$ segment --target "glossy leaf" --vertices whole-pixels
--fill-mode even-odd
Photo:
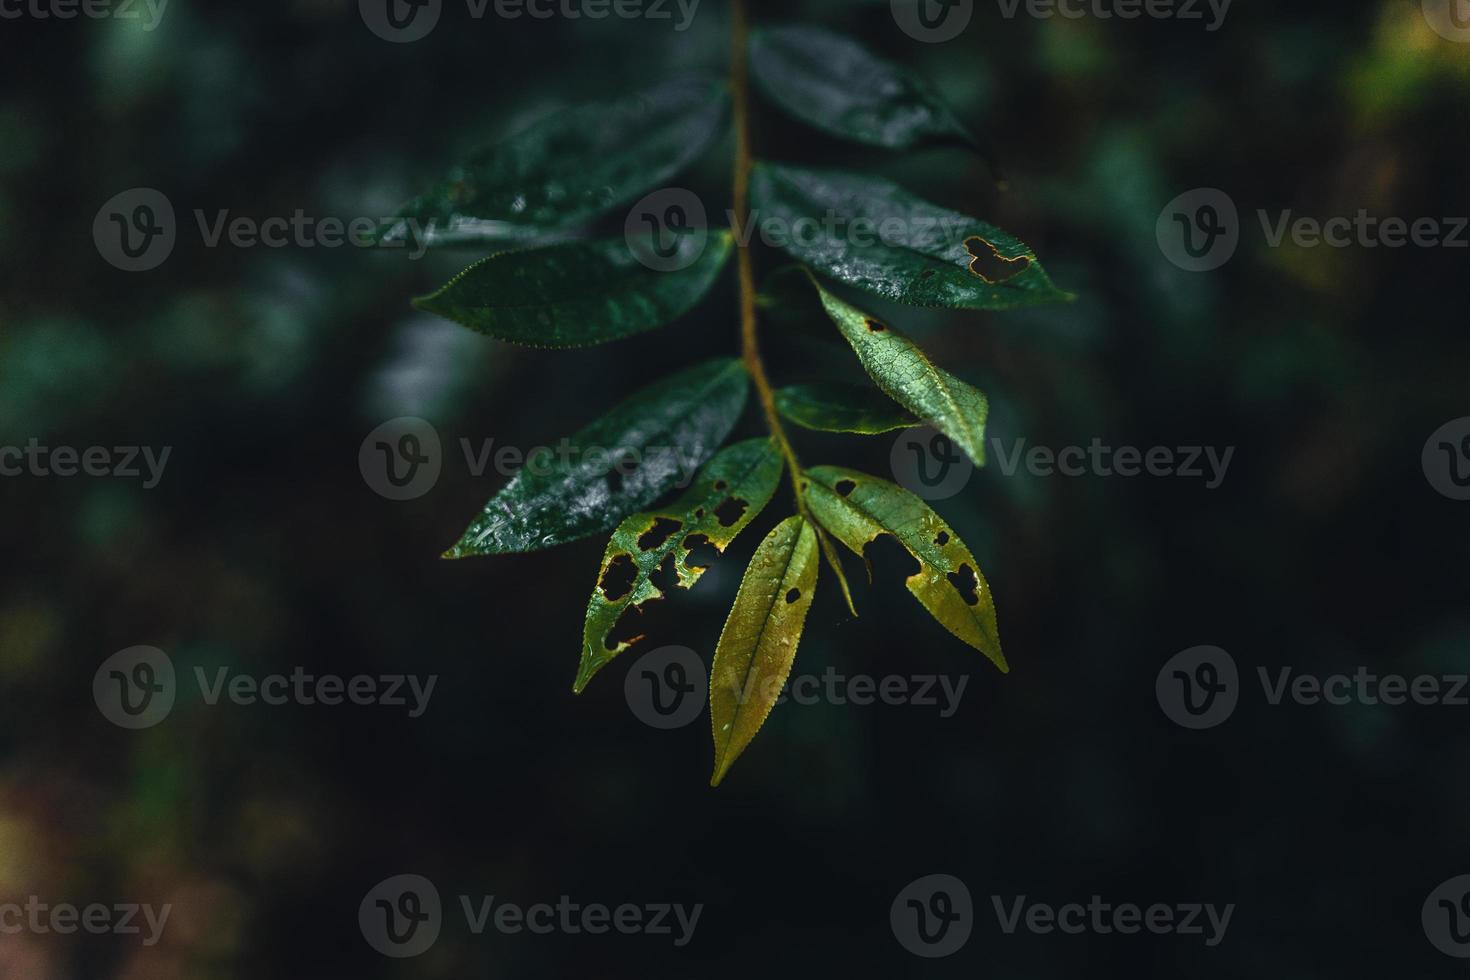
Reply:
[[[803,494],[811,513],[822,526],[865,560],[864,547],[882,534],[891,535],[921,566],[906,582],[907,588],[934,618],[958,638],[983,653],[1005,673],[1009,669],[1001,649],[992,593],[972,554],[955,533],[921,498],[896,485],[864,473],[827,465],[805,471]]]
[[[883,179],[842,172],[760,163],[754,169],[750,193],[764,238],[811,267],[838,280],[898,302],[922,306],[987,310],[1001,310],[1069,300],[1072,296],[1057,289],[1026,244],[986,222],[936,206]]]
[[[707,236],[685,236],[674,241],[674,248],[686,251],[687,268],[658,272],[641,262],[625,240],[564,243],[543,248],[500,253],[473,264],[436,292],[415,301],[415,305],[500,340],[536,347],[569,348],[606,342],[660,327],[689,311],[706,295],[729,258],[733,239],[727,231]]]
[[[876,55],[854,39],[814,26],[793,25],[759,30],[752,36],[750,54],[752,78],[769,99],[795,118],[825,132],[857,142],[894,149],[906,149],[925,144],[956,143],[976,147],[978,142],[956,117],[931,84],[913,72]]]
[[[919,424],[917,419],[883,394],[862,386],[837,383],[810,383],[785,387],[776,392],[776,403],[782,415],[801,426],[818,431],[876,435]]]
[[[863,366],[883,393],[946,435],[980,466],[985,462],[984,433],[989,404],[983,393],[933,364],[909,338],[818,287],[824,307],[854,350]]]
[[[692,477],[732,431],[747,398],[748,376],[738,359],[720,359],[706,362],[648,386],[554,448],[544,447],[528,455],[524,468],[488,504],[445,557],[452,558],[539,550],[613,529],[622,520]]]
[[[812,528],[799,515],[785,519],[760,543],[746,571],[717,645],[710,673],[710,705],[714,744],[714,769],[711,785],[718,785],[764,723],[788,677],[813,596],[818,569],[817,538]]]
[[[392,242],[420,233],[429,244],[492,240],[531,240],[581,225],[662,186],[691,163],[722,132],[728,101],[724,86],[706,80],[681,80],[658,85],[635,95],[606,100],[562,111],[471,157],[421,197],[405,205],[382,238]]]
[[[783,458],[773,439],[754,439],[725,448],[712,458],[686,493],[667,507],[631,515],[617,527],[604,554],[595,587],[586,612],[582,653],[574,690],[579,693],[599,669],[642,637],[609,642],[609,636],[623,615],[641,613],[643,605],[664,596],[651,577],[668,563],[679,588],[691,589],[707,568],[692,562],[691,546],[710,545],[719,553],[765,508],[776,490],[783,468]]]

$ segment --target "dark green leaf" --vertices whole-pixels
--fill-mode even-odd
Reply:
[[[723,86],[705,80],[682,80],[662,84],[637,94],[576,107],[553,115],[499,144],[478,152],[424,195],[406,205],[382,239],[390,242],[421,234],[427,244],[492,240],[525,241],[579,226],[662,185],[690,164],[721,131],[728,100]]]
[[[799,516],[791,516],[775,528],[758,547],[746,571],[716,649],[710,673],[710,705],[715,753],[712,785],[718,785],[758,731],[774,705],[789,674],[813,596],[818,569],[817,540],[812,528]]]
[[[866,144],[900,150],[931,143],[961,143],[975,148],[977,142],[927,81],[897,64],[881,59],[855,40],[819,27],[793,25],[759,30],[752,36],[750,57],[753,80],[769,99],[799,120],[825,132]]]
[[[748,377],[740,360],[719,358],[651,384],[554,449],[544,447],[528,455],[524,468],[489,503],[445,557],[452,558],[539,550],[612,529],[628,515],[648,505],[695,474],[729,434],[738,419],[747,397]]]
[[[1073,297],[1055,287],[1028,246],[992,225],[921,200],[888,180],[836,171],[814,170],[764,163],[755,166],[750,193],[764,239],[828,276],[895,301],[919,306],[998,310],[1069,300]]]
[[[983,393],[933,364],[911,340],[893,328],[876,320],[817,286],[823,305],[853,349],[874,382],[889,397],[948,436],[980,466],[985,462],[984,430],[988,414],[988,402]]]
[[[803,491],[809,511],[822,526],[867,561],[864,548],[882,533],[893,536],[921,566],[906,582],[906,586],[932,616],[957,637],[983,653],[1004,672],[1009,671],[999,640],[993,595],[972,554],[955,533],[923,500],[897,485],[857,471],[825,466],[806,470]]]
[[[707,236],[683,236],[674,245],[690,254],[675,257],[690,264],[674,271],[656,271],[641,263],[625,240],[565,243],[538,249],[500,253],[470,266],[438,291],[415,301],[415,305],[498,339],[528,346],[556,348],[578,347],[610,341],[662,326],[692,309],[710,289],[729,257],[733,240],[728,231]]]
[[[883,394],[862,386],[837,383],[812,383],[785,387],[776,392],[776,401],[781,414],[805,428],[821,431],[874,435],[920,424],[916,418]]]
[[[720,553],[767,505],[779,484],[784,461],[773,439],[754,439],[725,448],[712,458],[686,493],[667,507],[630,516],[614,531],[600,566],[599,577],[587,609],[582,654],[574,690],[580,693],[596,671],[635,643],[637,638],[610,643],[608,639],[620,618],[631,609],[641,613],[643,605],[664,595],[651,578],[668,561],[679,588],[691,589],[707,568],[690,562],[692,546],[707,544]]]

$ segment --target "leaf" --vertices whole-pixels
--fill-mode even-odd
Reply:
[[[414,305],[503,341],[537,347],[568,348],[607,342],[659,327],[690,311],[706,294],[727,262],[734,241],[728,232],[718,232],[705,240],[700,236],[680,237],[675,246],[689,254],[675,256],[689,265],[673,271],[656,271],[641,263],[625,240],[567,243],[536,249],[500,253],[473,264],[435,293],[416,300]]]
[[[754,439],[725,448],[712,458],[686,493],[667,507],[629,516],[614,532],[602,560],[597,582],[587,609],[582,654],[573,692],[580,693],[597,670],[634,644],[639,637],[611,644],[606,641],[621,616],[665,595],[651,580],[654,573],[670,561],[678,587],[691,589],[707,568],[691,563],[691,545],[709,544],[719,553],[766,507],[778,486],[785,463],[774,439]]]
[[[820,525],[813,523],[824,558],[836,576],[846,605],[854,618],[858,616],[846,575],[836,548],[827,532]]]
[[[477,152],[424,195],[405,205],[380,240],[393,242],[418,233],[428,245],[492,239],[528,240],[579,226],[664,184],[696,158],[723,129],[728,99],[723,85],[708,81],[683,79],[658,85],[637,94],[570,108],[539,122],[499,144]]]
[[[771,101],[797,119],[827,133],[861,143],[893,149],[906,149],[928,144],[958,143],[978,149],[978,141],[962,124],[930,83],[908,69],[879,57],[851,38],[818,27],[793,25],[759,30],[751,37],[751,73],[758,87]]]
[[[562,443],[557,451],[545,446],[529,454],[522,470],[496,495],[444,557],[453,558],[540,550],[612,529],[629,514],[646,506],[693,475],[731,432],[745,404],[749,380],[740,361],[717,358],[647,386]]]
[[[823,305],[857,355],[864,368],[885,394],[945,434],[980,466],[985,462],[984,430],[988,414],[988,402],[983,393],[933,364],[911,340],[896,330],[872,318],[817,286]]]
[[[752,173],[751,195],[763,239],[825,274],[888,299],[912,305],[963,309],[1002,310],[1070,300],[1073,296],[1057,289],[1026,244],[985,222],[926,202],[887,180],[837,171],[805,169],[759,162]]]
[[[863,548],[881,534],[891,534],[920,565],[920,570],[906,580],[907,588],[934,618],[958,638],[983,653],[1004,672],[1010,671],[1001,649],[992,593],[972,554],[951,528],[917,496],[894,484],[863,473],[825,465],[805,471],[802,492],[812,514],[822,526],[867,561]]]
[[[819,431],[874,435],[920,424],[918,420],[883,395],[867,387],[837,383],[810,383],[785,387],[776,391],[776,403],[782,415],[805,428]]]
[[[817,540],[812,528],[799,515],[786,518],[760,543],[746,571],[717,645],[710,674],[710,703],[714,744],[714,769],[711,785],[718,785],[764,723],[788,677],[813,596],[818,569]]]

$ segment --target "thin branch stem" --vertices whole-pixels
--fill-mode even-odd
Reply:
[[[783,427],[772,388],[758,346],[755,279],[749,244],[749,182],[753,162],[749,120],[750,108],[747,47],[749,30],[747,0],[732,0],[731,87],[735,118],[736,144],[732,219],[739,279],[742,357],[757,392],[768,427],[787,463],[798,512],[806,516],[806,508],[799,489],[800,465]]]

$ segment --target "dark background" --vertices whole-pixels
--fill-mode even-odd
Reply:
[[[1035,445],[1236,446],[1223,487],[1182,479],[1004,476],[994,462],[938,509],[971,545],[995,591],[1011,675],[1002,677],[907,597],[890,553],[850,619],[825,568],[796,670],[971,677],[957,715],[916,706],[782,705],[719,790],[711,790],[708,718],[669,733],[640,724],[622,697],[629,653],[575,699],[569,689],[602,539],[526,556],[455,562],[436,559],[504,478],[468,474],[454,447],[460,437],[525,447],[557,441],[638,387],[685,363],[737,349],[733,276],[696,312],[665,329],[596,349],[558,353],[507,347],[412,310],[408,304],[480,253],[203,247],[190,213],[383,217],[465,153],[559,107],[631,89],[676,70],[726,70],[727,9],[705,0],[688,32],[642,21],[474,21],[453,1],[427,40],[396,46],[374,37],[346,2],[267,6],[173,1],[155,32],[115,21],[4,20],[0,32],[0,444],[172,446],[160,487],[113,479],[0,478],[0,900],[174,903],[157,948],[123,937],[0,936],[4,980],[813,975],[1050,977],[1453,976],[1463,970],[1425,940],[1419,908],[1435,885],[1466,871],[1466,707],[1268,706],[1254,671],[1447,673],[1470,669],[1464,554],[1470,507],[1435,493],[1420,466],[1428,434],[1466,410],[1465,250],[1266,247],[1255,214],[1464,216],[1470,48],[1436,36],[1414,2],[1236,4],[1218,33],[1197,22],[1005,19],[986,1],[961,39],[924,45],[897,31],[886,4],[770,3],[759,21],[809,19],[852,34],[934,79],[967,122],[991,134],[1013,181],[1001,194],[963,151],[884,154],[813,135],[757,102],[757,153],[885,173],[934,201],[993,221],[1032,244],[1074,306],[995,316],[878,308],[993,400],[991,435]],[[181,670],[439,675],[430,709],[208,706],[189,693],[155,729],[128,733],[106,722],[91,699],[92,672],[111,653],[142,643],[164,648]],[[453,908],[460,893],[518,902],[704,903],[693,944],[676,950],[665,936],[470,935]],[[1199,937],[1001,934],[989,896],[1084,903],[1095,893],[1112,902],[1237,904],[1225,942],[1208,949]],[[363,942],[356,907],[374,883],[405,871],[433,878],[452,910],[441,940],[422,958],[392,962]],[[889,930],[889,903],[910,880],[939,871],[961,877],[977,900],[976,932],[958,955],[933,963],[907,954]],[[1154,678],[1169,656],[1202,643],[1227,648],[1246,677],[1240,708],[1222,727],[1193,733],[1168,722],[1155,699]],[[130,275],[105,264],[91,241],[92,218],[106,199],[136,185],[162,189],[180,214],[180,243],[160,269]],[[1165,261],[1153,232],[1165,202],[1201,185],[1228,191],[1245,220],[1240,252],[1218,272],[1191,275]],[[402,414],[431,419],[451,451],[436,489],[407,504],[375,495],[356,465],[363,436]],[[652,641],[711,652],[746,557],[789,504],[785,491],[695,590],[668,601],[651,622]],[[842,350],[765,325],[766,348],[778,382],[852,367]],[[892,439],[800,437],[802,457],[886,472]],[[724,209],[731,142],[724,141],[678,182]]]

